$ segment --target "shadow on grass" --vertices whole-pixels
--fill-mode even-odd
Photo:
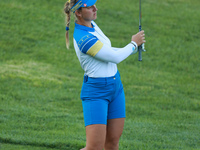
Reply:
[[[0,143],[5,144],[11,144],[23,146],[41,147],[54,149],[65,150],[79,150],[85,146],[78,144],[64,143],[66,144],[57,142],[55,143],[42,143],[22,141],[15,140],[8,138],[4,138],[0,137]]]

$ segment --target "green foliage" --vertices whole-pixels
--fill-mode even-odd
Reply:
[[[63,6],[66,1],[50,0],[34,0],[30,1],[26,0],[1,0],[0,5],[0,92],[0,148],[3,150],[40,150],[52,149],[77,150],[85,146],[85,132],[80,95],[83,73],[73,47],[72,38],[74,25],[72,17],[70,28],[70,50],[65,49],[65,16],[63,13]],[[149,150],[164,149],[175,150],[179,149],[184,150],[195,150],[200,149],[200,93],[200,70],[199,66],[200,62],[199,58],[200,40],[200,21],[199,0],[167,0],[163,1],[155,0],[144,0],[142,3],[142,24],[145,31],[147,43],[145,45],[147,52],[143,53],[143,62],[138,62],[137,54],[130,57],[119,64],[118,68],[121,74],[126,96],[126,108],[127,116],[123,134],[120,141],[120,150]],[[97,1],[98,15],[97,24],[111,40],[114,47],[122,47],[129,43],[132,34],[138,33],[138,1],[124,0],[123,2],[118,0]]]

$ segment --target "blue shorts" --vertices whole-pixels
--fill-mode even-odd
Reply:
[[[86,126],[94,124],[103,124],[107,125],[107,119],[125,118],[125,97],[122,83],[121,82],[120,75],[118,71],[115,76],[111,77],[101,78],[91,78],[87,76],[84,76],[84,80],[82,88],[81,95],[83,110],[85,125]]]

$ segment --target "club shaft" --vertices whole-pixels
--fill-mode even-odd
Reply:
[[[143,30],[142,29],[141,22],[141,0],[139,0],[139,31]],[[141,44],[138,48],[138,61],[142,61],[142,46]]]
[[[141,13],[141,0],[139,0],[139,26],[141,26],[141,16],[142,18]]]

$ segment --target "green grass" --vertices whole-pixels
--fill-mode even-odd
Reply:
[[[55,149],[70,150],[77,150],[84,147],[86,138],[80,96],[80,92],[82,83],[83,73],[73,48],[72,37],[74,25],[72,20],[70,27],[70,50],[66,50],[65,45],[65,26],[64,15],[62,11],[65,1],[51,0],[34,0],[30,1],[26,0],[1,0],[0,5],[0,110],[0,149],[5,150],[51,150]],[[200,22],[199,18],[200,14],[199,8],[200,4],[200,0],[167,0],[163,1],[155,0],[144,0],[142,3],[142,24],[146,34],[146,42],[145,46],[148,52],[143,53],[143,62],[138,62],[137,54],[130,57],[118,65],[125,91],[126,97],[126,110],[127,116],[123,134],[120,141],[120,150],[200,150],[200,66],[199,68],[200,61]],[[123,1],[97,1],[98,15],[97,24],[111,40],[114,47],[122,47],[129,43],[132,34],[135,34],[138,30],[138,1],[127,0]]]

